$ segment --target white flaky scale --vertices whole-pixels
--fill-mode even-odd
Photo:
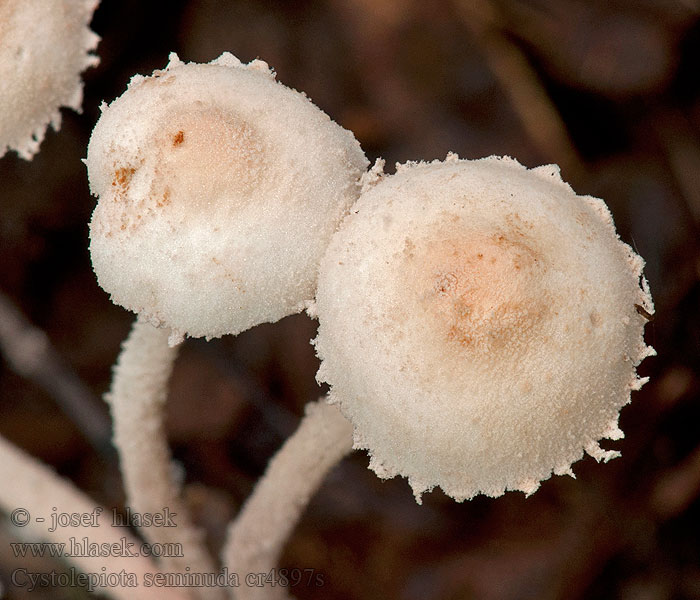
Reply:
[[[552,474],[572,474],[571,465],[586,453],[605,461],[619,454],[599,447],[601,438],[618,439],[624,436],[617,424],[619,411],[645,380],[637,377],[635,366],[654,352],[643,341],[643,329],[654,306],[642,274],[643,260],[618,238],[609,210],[600,199],[575,194],[553,164],[529,170],[513,159],[493,157],[468,162],[450,154],[445,162],[399,164],[395,175],[383,175],[381,163],[366,176],[364,192],[333,238],[321,265],[316,306],[311,308],[321,322],[315,346],[322,362],[317,379],[331,384],[330,398],[354,425],[354,446],[369,450],[371,467],[380,477],[407,476],[417,499],[437,485],[459,502],[481,493],[496,497],[508,490],[534,491]]]
[[[208,64],[183,63],[172,53],[168,66],[149,77],[135,76],[122,96],[104,108],[90,141],[86,163],[92,192],[100,198],[90,225],[91,257],[100,285],[120,304],[155,325],[170,328],[172,344],[186,336],[213,338],[229,333],[236,334],[261,322],[271,322],[304,309],[314,296],[318,263],[334,230],[360,191],[360,179],[368,163],[355,137],[333,121],[302,94],[277,82],[273,72],[260,59],[244,65],[228,52]]]
[[[0,108],[0,156],[13,149],[23,159],[29,160],[37,153],[50,123],[55,131],[60,128],[61,121],[60,106],[80,111],[83,97],[81,72],[98,63],[99,59],[91,53],[96,48],[100,38],[88,28],[98,0],[0,0]]]

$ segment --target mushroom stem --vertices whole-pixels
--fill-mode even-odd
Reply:
[[[205,545],[202,534],[193,524],[187,509],[180,497],[179,485],[174,479],[170,453],[164,429],[164,409],[167,393],[167,385],[177,354],[177,347],[168,346],[169,330],[156,328],[147,322],[137,320],[125,342],[114,370],[111,390],[105,397],[111,408],[114,431],[114,443],[119,453],[128,506],[135,512],[157,514],[168,510],[176,527],[145,527],[141,530],[147,541],[153,544],[182,544],[182,556],[162,559],[165,568],[181,573],[213,573],[218,570]],[[199,598],[216,599],[226,597],[222,589],[212,588],[193,589],[194,595]]]
[[[140,542],[123,529],[113,527],[105,509],[57,474],[0,436],[0,503],[0,510],[10,513],[10,521],[25,541],[30,543],[42,539],[55,544],[63,544],[66,551],[60,558],[65,559],[69,551],[70,537],[81,541],[86,538],[97,547],[141,548]],[[107,558],[71,552],[70,561],[85,574],[89,574],[96,592],[121,600],[186,600],[188,596],[183,592],[175,588],[147,587],[142,585],[146,574],[152,575],[159,572],[159,568],[143,555],[131,556],[122,556],[116,552]],[[60,513],[88,515],[90,524],[66,527],[53,527],[51,516]],[[97,578],[101,575],[121,574],[133,575],[139,585],[130,587],[128,578],[124,577],[124,585],[101,587]]]
[[[284,444],[270,462],[267,469],[239,514],[229,527],[227,544],[223,553],[223,561],[230,571],[238,573],[244,582],[247,573],[267,573],[276,566],[284,545],[308,503],[331,468],[352,450],[352,426],[336,407],[323,400],[307,404],[305,417],[296,431]],[[235,600],[278,600],[288,597],[285,587],[279,585],[262,587],[242,585],[233,592]]]

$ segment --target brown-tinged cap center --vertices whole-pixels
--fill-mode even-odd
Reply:
[[[407,274],[410,279],[420,307],[433,322],[435,329],[450,345],[473,351],[488,351],[501,349],[524,338],[535,323],[539,321],[547,310],[547,303],[541,290],[541,277],[545,269],[544,261],[531,242],[519,235],[499,231],[488,234],[483,233],[444,238],[438,241],[424,241],[411,248],[410,242],[406,251]]]

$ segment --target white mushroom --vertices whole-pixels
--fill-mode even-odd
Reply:
[[[87,162],[92,192],[100,197],[90,227],[92,263],[101,286],[112,295],[113,301],[141,315],[153,324],[173,329],[173,342],[185,335],[209,338],[242,331],[262,322],[274,321],[303,309],[314,296],[318,263],[340,219],[359,194],[359,180],[368,163],[353,134],[337,125],[303,95],[276,82],[272,71],[261,60],[245,65],[227,52],[210,64],[184,64],[173,54],[165,70],[133,78],[126,93],[104,109],[89,144]]]
[[[15,150],[20,157],[29,161],[38,150],[49,124],[56,130],[60,129],[61,118],[59,109],[62,105],[80,112],[82,101],[82,89],[81,72],[100,61],[92,53],[100,38],[88,28],[98,0],[0,0],[0,108],[0,158],[9,150]]]
[[[598,439],[623,437],[617,425],[618,412],[645,380],[637,378],[635,367],[654,351],[643,342],[643,328],[654,307],[642,273],[643,261],[616,234],[609,211],[601,200],[576,195],[560,178],[558,167],[551,165],[528,170],[513,159],[492,157],[468,162],[449,154],[445,162],[399,164],[395,175],[385,177],[381,160],[365,177],[363,193],[332,240],[321,264],[316,304],[308,309],[321,322],[315,344],[322,362],[317,379],[331,385],[330,400],[353,425],[354,447],[370,450],[370,466],[380,477],[407,476],[419,504],[423,493],[437,486],[459,501],[484,493],[496,497],[511,488],[530,494],[551,474],[572,474],[571,465],[586,451],[599,460],[608,460],[619,453],[600,449]],[[320,411],[315,405],[274,459],[230,529],[225,558],[230,569],[251,565],[262,571],[272,569],[293,526],[326,472],[349,450],[349,426],[338,411]],[[238,590],[239,598],[287,598],[282,589]]]
[[[320,323],[316,347],[322,362],[317,379],[331,385],[330,398],[354,424],[354,446],[370,451],[370,466],[380,477],[407,476],[416,497],[437,486],[459,501],[481,493],[497,497],[509,489],[531,493],[552,474],[571,474],[571,465],[587,452],[599,460],[611,459],[619,453],[600,449],[597,440],[624,436],[617,425],[619,409],[630,401],[630,391],[643,385],[634,368],[654,351],[643,342],[644,312],[653,313],[653,304],[642,274],[643,260],[618,238],[609,212],[602,200],[574,194],[553,165],[528,170],[513,159],[492,157],[475,161],[458,160],[453,154],[444,162],[399,164],[396,175],[384,176],[375,168],[361,197],[332,240],[321,266],[316,309]]]
[[[177,571],[212,572],[215,565],[187,514],[169,464],[170,455],[163,425],[164,392],[177,353],[173,347],[186,335],[209,338],[238,333],[259,323],[276,320],[304,309],[315,295],[318,264],[333,232],[360,190],[360,179],[368,163],[354,136],[332,121],[305,96],[278,83],[266,64],[257,60],[245,65],[227,52],[209,64],[183,63],[172,53],[168,66],[149,77],[134,76],[124,94],[104,109],[90,140],[86,162],[92,192],[100,197],[90,225],[91,259],[100,284],[112,297],[113,301],[140,315],[116,365],[111,392],[106,397],[112,408],[115,435],[130,505],[140,512],[154,512],[168,506],[178,507],[178,537],[183,541],[185,558],[170,558],[168,566]],[[172,533],[154,527],[144,533],[151,542],[170,543]],[[218,588],[203,588],[195,592],[201,598],[222,598],[225,592]]]

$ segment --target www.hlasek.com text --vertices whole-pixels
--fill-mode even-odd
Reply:
[[[184,557],[183,545],[177,542],[167,543],[154,543],[129,541],[126,537],[121,537],[118,542],[93,542],[86,535],[81,538],[70,537],[67,543],[61,542],[18,542],[10,543],[11,550],[15,558],[33,558],[50,557],[57,558],[66,557],[70,558],[83,557],[136,557],[143,556],[148,557],[171,558]]]

